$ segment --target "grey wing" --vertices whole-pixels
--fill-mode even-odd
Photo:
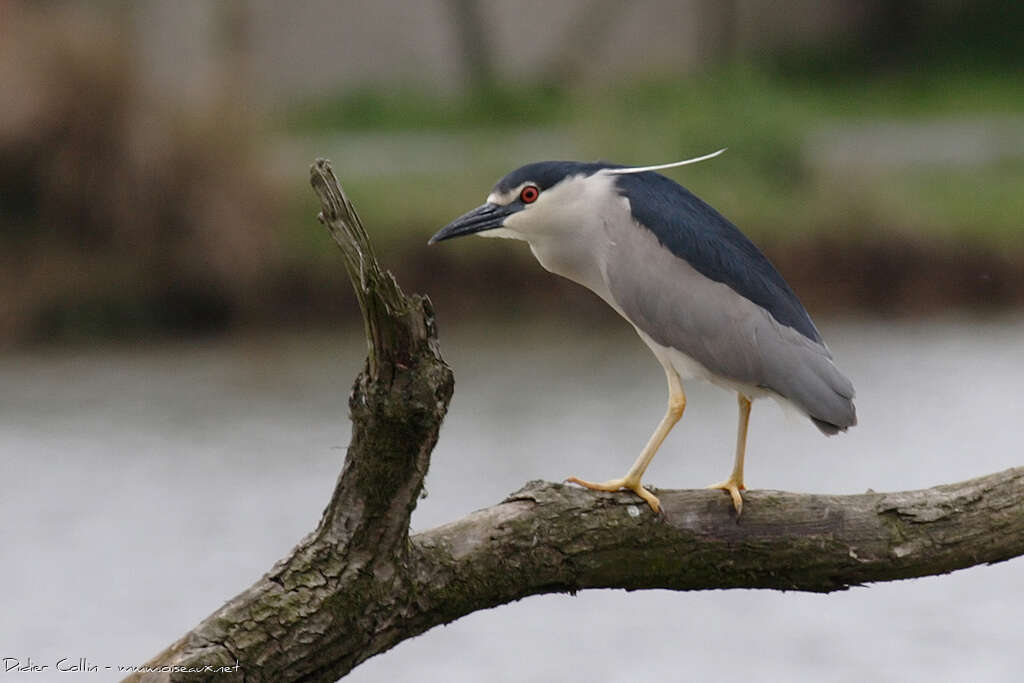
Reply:
[[[676,349],[699,363],[714,376],[737,383],[769,390],[787,399],[808,415],[822,431],[830,434],[856,424],[853,385],[836,367],[826,346],[777,321],[765,309],[740,295],[724,283],[714,281],[698,272],[685,261],[663,248],[648,231],[636,230],[626,235],[618,235],[605,261],[606,284],[614,301],[633,324],[660,345]]]

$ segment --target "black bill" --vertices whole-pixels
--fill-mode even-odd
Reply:
[[[507,206],[501,206],[489,202],[457,218],[439,231],[429,240],[428,245],[448,239],[480,232],[501,227],[506,217],[514,213],[515,209]]]

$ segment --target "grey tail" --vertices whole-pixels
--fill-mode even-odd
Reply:
[[[839,425],[814,417],[810,417],[811,420],[818,429],[827,436],[835,435],[841,431],[844,432],[851,426],[857,425],[856,416],[854,416],[852,423],[848,425]]]

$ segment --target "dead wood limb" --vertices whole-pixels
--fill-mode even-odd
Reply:
[[[367,364],[351,392],[352,439],[339,480],[318,527],[264,576],[147,664],[157,670],[128,677],[128,681],[334,681],[368,658],[434,626],[529,595],[600,588],[691,590],[740,587],[828,592],[859,584],[937,574],[1024,555],[1024,467],[921,491],[832,496],[747,491],[743,517],[737,521],[729,498],[716,491],[657,491],[665,512],[659,517],[629,493],[606,494],[535,481],[501,503],[444,526],[409,537],[409,523],[453,388],[452,374],[439,355],[429,300],[403,294],[391,275],[379,267],[360,222],[325,161],[317,161],[310,174],[323,207],[321,218],[341,247],[364,317],[369,350]],[[228,679],[216,667],[241,667]]]

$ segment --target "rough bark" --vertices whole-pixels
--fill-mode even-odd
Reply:
[[[315,163],[311,180],[322,201],[321,219],[338,242],[363,311],[369,349],[366,367],[357,379],[349,401],[354,431],[343,469],[319,526],[268,573],[147,664],[159,671],[131,675],[128,681],[334,681],[368,658],[433,627],[472,612],[536,594],[603,588],[693,590],[743,587],[826,592],[866,583],[937,574],[1024,555],[1024,467],[922,491],[832,496],[749,490],[741,519],[736,518],[729,498],[718,491],[656,491],[665,510],[658,517],[630,493],[597,493],[558,484],[533,482],[501,503],[444,526],[409,537],[409,523],[453,388],[452,374],[439,356],[429,300],[403,294],[390,274],[380,270],[360,222],[325,161]],[[238,663],[238,671],[227,678],[215,668]]]

